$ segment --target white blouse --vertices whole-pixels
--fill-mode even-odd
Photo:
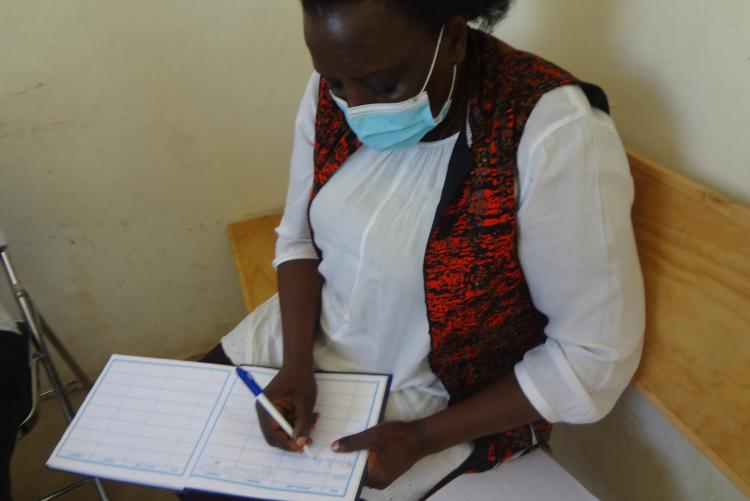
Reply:
[[[607,414],[631,379],[640,358],[644,325],[643,284],[630,220],[633,186],[624,150],[610,117],[592,108],[578,86],[560,87],[544,95],[530,115],[518,150],[518,253],[535,306],[549,318],[546,343],[529,351],[514,369],[521,388],[534,407],[550,422],[586,423],[598,420]],[[430,345],[422,272],[425,247],[455,141],[457,136],[396,151],[378,152],[363,145],[323,188],[311,206],[311,223],[324,257],[319,269],[325,280],[322,292],[321,337],[316,343],[315,362],[323,370],[387,372],[393,374],[393,391],[409,389],[444,400],[448,395],[427,364]],[[297,118],[289,187],[284,215],[279,227],[275,266],[294,259],[317,259],[308,227],[307,210],[313,175],[313,143],[319,76],[315,73],[309,81]],[[221,342],[231,361],[257,363],[261,351],[278,360],[280,353],[280,325],[276,298],[254,312]],[[414,408],[414,417],[427,411]]]

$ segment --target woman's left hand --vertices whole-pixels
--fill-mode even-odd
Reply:
[[[332,444],[332,449],[339,453],[352,452],[360,450],[368,450],[366,486],[378,489],[384,489],[405,472],[427,453],[421,443],[419,429],[411,422],[385,422],[359,433],[342,438]]]

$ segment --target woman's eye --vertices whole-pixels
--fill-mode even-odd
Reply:
[[[392,96],[397,92],[398,88],[398,83],[396,82],[394,83],[386,86],[380,91],[381,95],[386,96]]]
[[[373,83],[369,85],[369,89],[373,97],[379,100],[392,101],[399,97],[401,89],[398,81],[393,83],[384,84]]]

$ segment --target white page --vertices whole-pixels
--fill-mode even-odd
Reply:
[[[328,447],[333,440],[378,424],[388,387],[388,377],[351,374],[316,374],[319,390],[316,410],[322,414],[312,437],[321,453],[314,459],[268,447],[258,429],[253,397],[229,366],[119,355],[113,355],[47,462],[48,466],[85,475],[180,490],[190,484],[192,488],[286,500],[347,500],[356,498],[366,461],[366,452],[336,455]],[[271,369],[249,368],[261,385],[265,386],[277,371]],[[233,450],[241,443],[242,451]]]
[[[466,474],[458,477],[429,498],[430,501],[482,501],[491,499],[497,501],[597,501],[595,497],[588,492],[581,484],[540,448],[526,455],[499,465],[486,472],[475,474]]]
[[[117,355],[113,355],[47,462],[48,466],[82,474],[179,490],[183,488],[186,479],[197,457],[206,426],[213,414],[218,414],[218,404],[225,398],[234,375],[233,368],[219,365]]]
[[[236,376],[221,414],[209,426],[209,436],[188,481],[187,488],[270,499],[281,499],[293,501],[354,500],[358,492],[368,453],[334,454],[329,446],[337,438],[361,431],[378,423],[388,383],[387,376],[316,373],[318,396],[315,409],[321,415],[312,435],[314,448],[321,453],[313,459],[301,454],[286,452],[268,446],[259,428],[252,394]],[[274,369],[247,368],[264,388],[275,374]]]

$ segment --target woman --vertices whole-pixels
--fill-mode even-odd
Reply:
[[[586,423],[600,419],[610,410],[632,376],[640,356],[644,319],[642,284],[629,214],[633,191],[626,159],[601,91],[536,56],[520,52],[466,24],[474,20],[492,27],[508,11],[509,1],[345,0],[303,0],[305,38],[315,67],[298,114],[288,198],[276,248],[279,294],[251,314],[215,348],[208,360],[280,366],[280,371],[265,392],[295,423],[295,437],[287,437],[259,410],[259,417],[269,444],[300,451],[313,425],[316,394],[313,370],[388,372],[394,375],[384,424],[333,443],[334,451],[370,450],[365,499],[418,499],[460,472],[489,469],[548,440],[552,422]]]

